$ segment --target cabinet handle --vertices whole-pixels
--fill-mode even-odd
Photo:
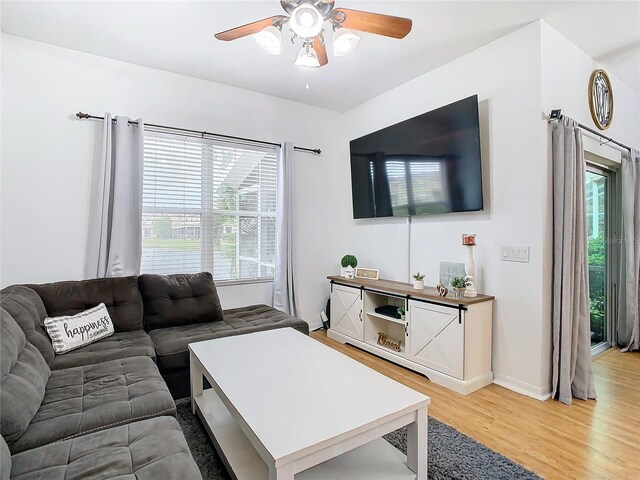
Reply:
[[[362,323],[363,320],[362,315],[362,313],[363,313],[361,309],[359,313],[359,317]]]

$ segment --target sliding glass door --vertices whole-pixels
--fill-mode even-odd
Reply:
[[[588,164],[586,178],[586,205],[588,248],[591,342],[593,354],[597,354],[611,346],[612,338],[612,319],[614,311],[615,293],[616,286],[614,280],[615,276],[612,271],[614,263],[612,258],[615,253],[615,244],[612,240],[615,236],[615,213],[614,176],[610,171]]]

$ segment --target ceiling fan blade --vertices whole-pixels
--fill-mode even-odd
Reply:
[[[405,18],[349,9],[343,8],[338,8],[333,10],[332,15],[341,26],[349,29],[377,34],[400,39],[405,37],[411,31],[412,25],[412,20]],[[340,22],[341,15],[344,15],[344,20]]]
[[[266,27],[274,24],[274,22],[287,17],[281,15],[277,15],[272,17],[271,17],[228,30],[215,34],[215,36],[218,40],[229,41],[244,37],[258,32]]]
[[[328,57],[326,47],[320,40],[318,36],[313,40],[313,47],[317,54],[318,60],[321,66],[325,66],[328,62]]]

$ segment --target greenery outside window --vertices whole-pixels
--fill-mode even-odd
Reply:
[[[585,181],[586,212],[588,244],[588,260],[591,342],[593,355],[600,353],[610,347],[615,341],[615,336],[613,330],[615,324],[617,289],[616,279],[618,274],[615,268],[617,256],[617,236],[615,180],[615,173],[598,165],[588,163]]]

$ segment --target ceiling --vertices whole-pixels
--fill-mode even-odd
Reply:
[[[267,55],[250,36],[230,43],[213,39],[213,33],[283,12],[277,0],[251,1],[27,1],[2,1],[2,32],[76,50],[277,96],[338,111],[345,111],[525,25],[542,18],[635,89],[640,89],[640,1],[493,1],[335,1],[338,6],[413,18],[413,30],[404,40],[397,40],[364,33],[357,49],[345,57],[333,57],[328,41],[329,65],[319,69],[304,69],[293,65],[298,47],[285,40],[282,54],[278,57]]]

